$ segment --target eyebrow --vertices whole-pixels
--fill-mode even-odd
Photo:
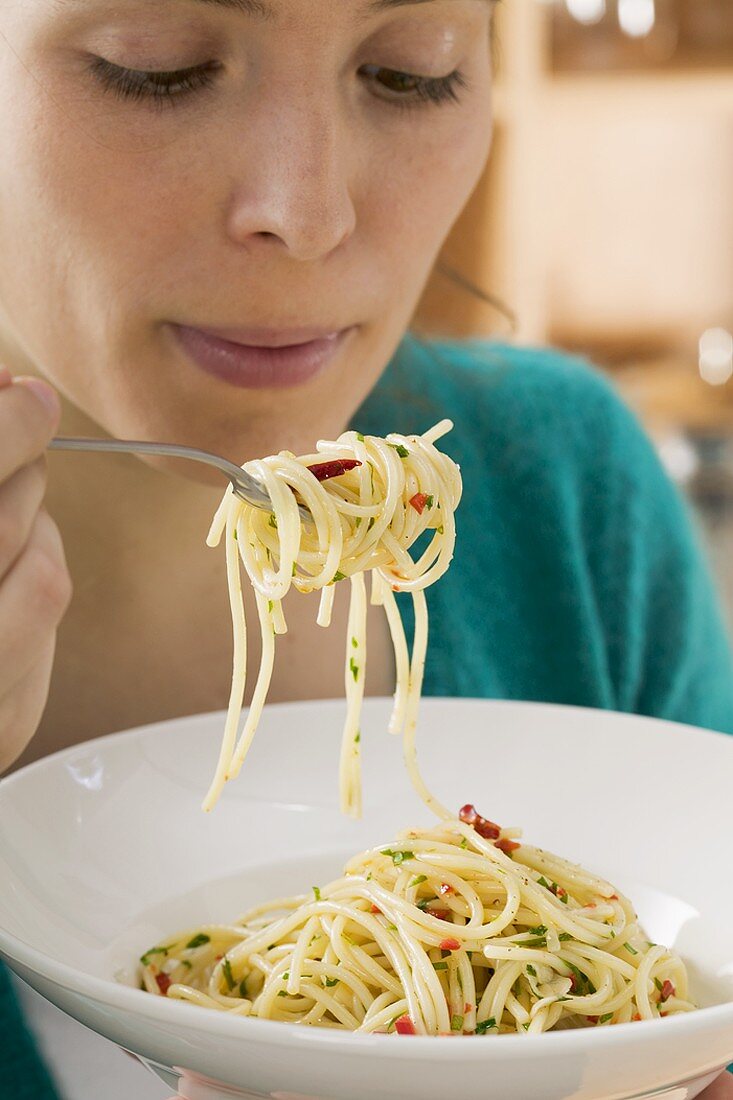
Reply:
[[[233,10],[267,21],[274,19],[275,11],[263,0],[194,0],[196,2]],[[403,6],[430,3],[434,0],[371,0],[366,6],[366,13],[369,14]]]

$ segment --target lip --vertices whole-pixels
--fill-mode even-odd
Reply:
[[[201,328],[179,324],[169,324],[177,343],[193,364],[206,373],[232,385],[242,388],[284,388],[306,383],[326,369],[354,327],[338,330],[311,329]]]

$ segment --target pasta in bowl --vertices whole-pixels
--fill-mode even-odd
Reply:
[[[341,701],[268,706],[242,776],[211,815],[202,815],[197,800],[223,716],[200,716],[105,738],[33,765],[0,783],[0,872],[7,887],[0,897],[0,948],[11,966],[53,1002],[143,1058],[184,1097],[288,1095],[360,1100],[378,1095],[408,1100],[444,1097],[459,1076],[463,1090],[498,1100],[660,1096],[667,1087],[692,1098],[733,1053],[733,963],[724,916],[733,900],[727,874],[713,874],[698,854],[712,835],[723,848],[733,840],[733,814],[726,794],[733,747],[725,737],[660,721],[573,708],[484,701],[425,699],[421,719],[421,766],[427,782],[438,783],[446,804],[457,807],[468,797],[500,821],[521,821],[525,832],[481,837],[482,821],[434,822],[404,776],[400,741],[386,734],[392,701],[364,701],[364,815],[357,821],[341,815],[335,779],[344,712]],[[262,944],[261,955],[278,973],[267,978],[278,1011],[287,1007],[292,1021],[208,1009],[141,990],[138,958],[154,947],[172,945],[171,930],[189,929],[183,950],[206,953],[211,944],[186,945],[265,903],[296,896],[306,922],[339,899],[343,867],[366,884],[357,906],[386,947],[413,909],[427,918],[421,946],[445,997],[450,1037],[429,1033],[418,1003],[397,1004],[389,1017],[370,1031],[296,1023],[304,992],[278,995],[293,975],[291,933]],[[570,984],[563,1012],[578,998],[606,995],[603,972],[582,936],[559,940],[581,920],[621,932],[613,957],[628,1023],[600,1022],[609,1009],[586,1003],[581,1027],[524,1030],[520,1008],[479,1007],[500,948],[520,946],[523,977],[512,995],[529,1014],[554,980]],[[470,886],[484,908],[503,913],[507,895],[461,863],[467,854],[520,877],[520,907],[494,940],[494,959],[474,954],[470,934]],[[331,997],[343,986],[344,966],[332,970],[326,944],[312,943],[310,959],[320,963],[323,992]],[[642,963],[648,964],[649,1018],[632,992]],[[467,993],[475,982],[475,1014],[458,1012],[459,972]],[[550,851],[582,866],[592,878],[572,881]],[[247,983],[250,1002],[263,988],[234,960],[231,977]],[[367,937],[344,925],[343,932],[373,959]],[[451,755],[467,766],[445,770],[447,728]],[[251,917],[266,924],[282,917],[275,908]],[[388,1027],[406,1015],[416,1035]],[[533,841],[541,842],[548,863],[539,867]],[[661,813],[659,791],[665,806],[685,806],[685,813]],[[494,842],[505,839],[522,847],[504,853]],[[233,942],[216,944],[211,957],[231,951]],[[690,988],[686,991],[676,958],[684,960]],[[688,996],[698,1010],[664,1012],[682,1007]]]

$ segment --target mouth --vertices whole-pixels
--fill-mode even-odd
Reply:
[[[191,363],[203,372],[235,387],[259,389],[294,387],[306,383],[324,371],[357,326],[337,330],[331,329],[203,328],[173,323],[169,325],[177,344]]]

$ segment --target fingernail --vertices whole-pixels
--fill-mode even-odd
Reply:
[[[35,396],[40,400],[52,416],[57,417],[60,413],[60,401],[57,392],[49,385],[42,380],[31,377],[24,377],[16,379],[16,381],[32,391]]]

